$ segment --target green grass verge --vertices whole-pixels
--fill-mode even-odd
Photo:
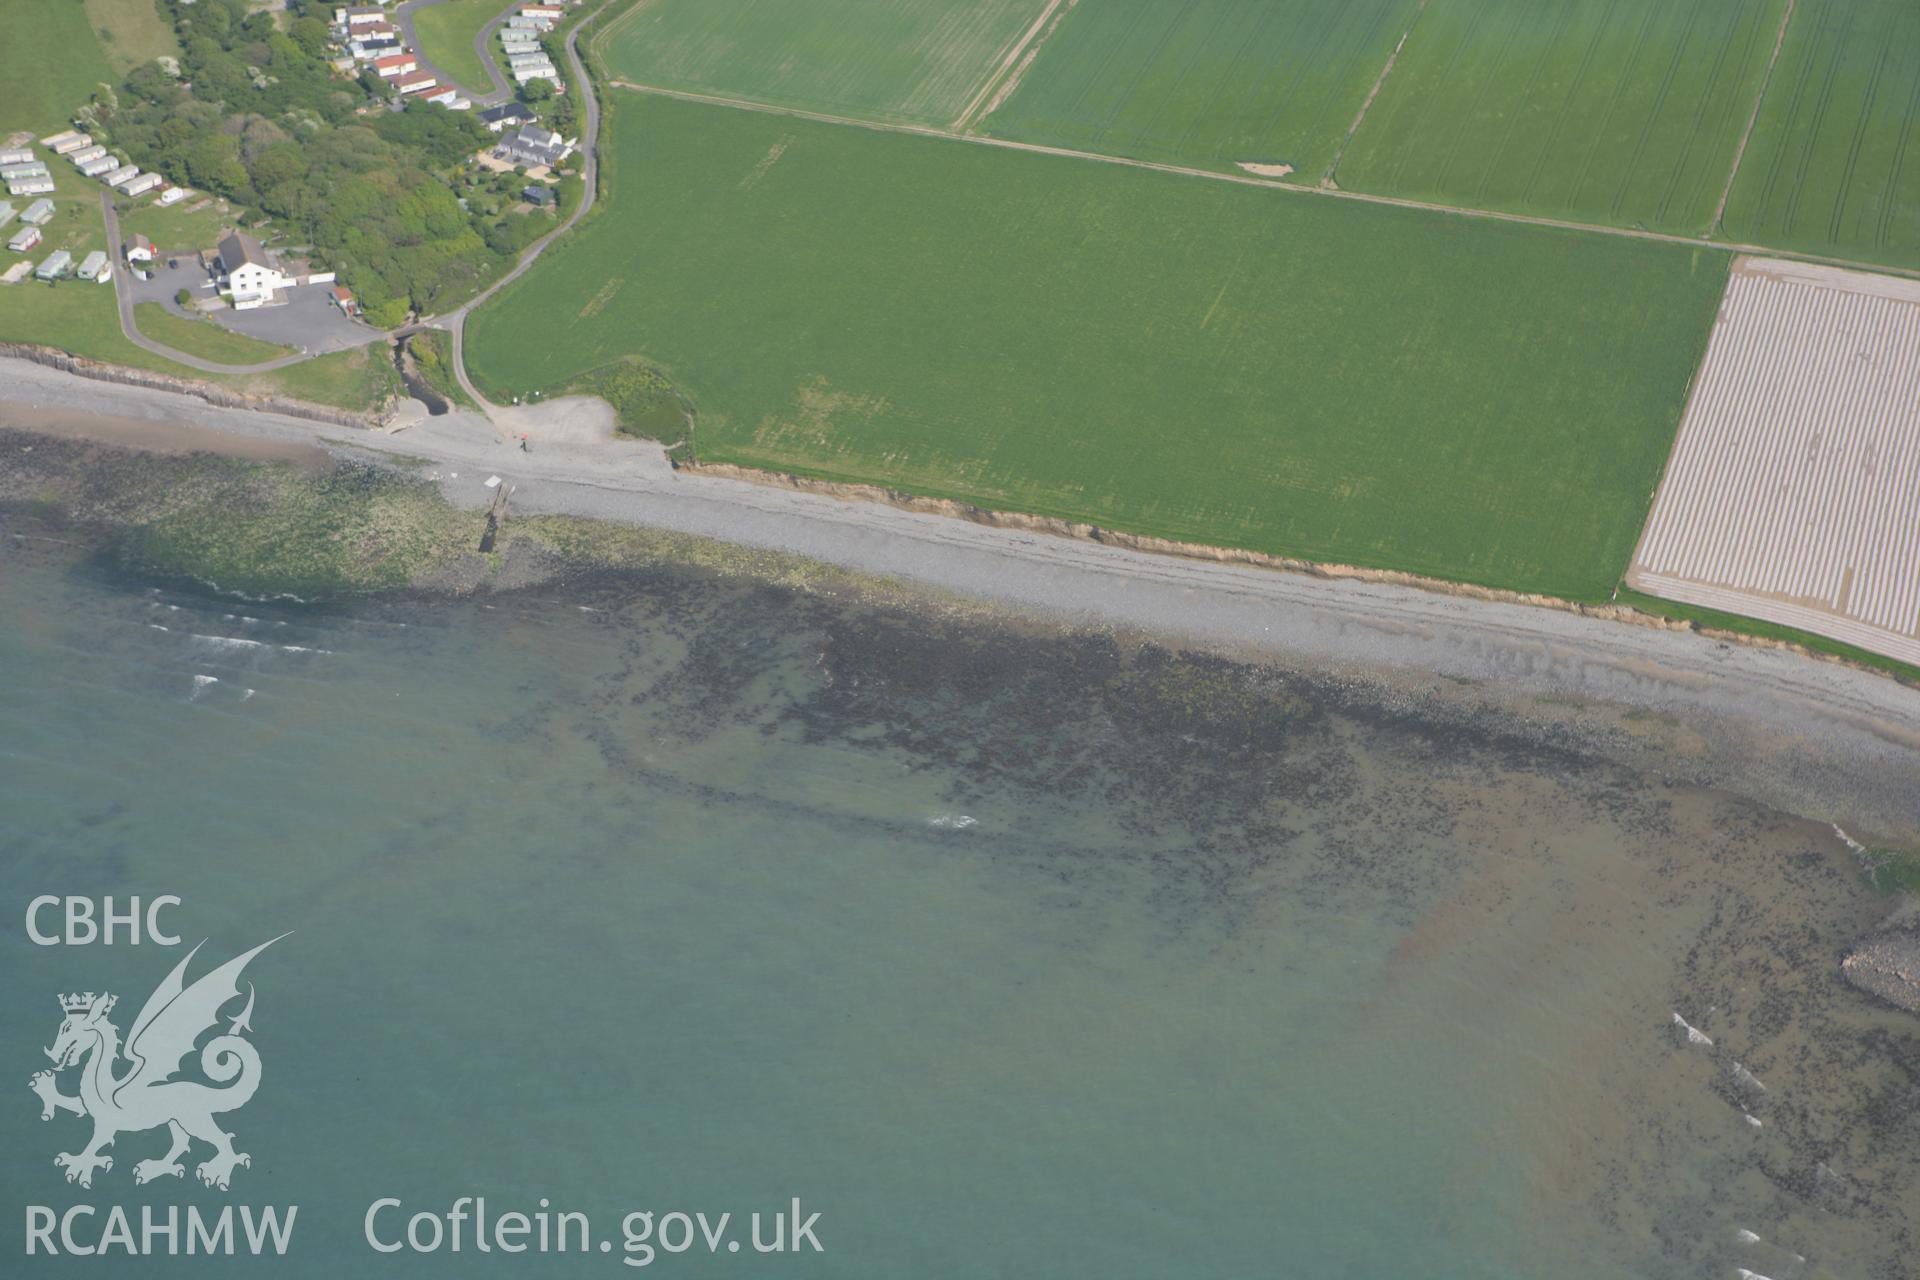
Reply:
[[[1888,672],[1905,683],[1920,688],[1920,668],[1842,642],[1787,626],[1712,609],[1671,601],[1641,593],[1622,586],[1617,593],[1617,603],[1651,614],[1694,623],[1700,627],[1792,643],[1814,652],[1834,655],[1860,665]]]
[[[1920,266],[1920,116],[1920,9],[1909,0],[1800,0],[1724,217],[1725,233],[1738,240],[1911,268]]]
[[[181,49],[172,27],[161,18],[155,0],[83,0],[86,16],[117,79],[135,68],[162,56],[180,57]]]
[[[474,49],[474,40],[485,24],[508,7],[507,0],[442,0],[444,2],[413,10],[413,21],[421,55],[456,81],[460,87],[475,95],[491,93],[492,83],[483,64]]]
[[[277,394],[360,412],[378,408],[392,395],[405,393],[384,342],[376,341],[364,347],[327,354],[273,371],[225,381],[249,391],[262,394]]]
[[[150,199],[119,211],[121,229],[125,235],[145,234],[166,254],[188,254],[215,248],[222,232],[237,225],[240,210],[224,201],[197,194],[172,206],[160,207]],[[270,234],[256,229],[256,234]]]
[[[135,305],[135,324],[143,335],[183,353],[219,363],[241,365],[259,363],[293,354],[290,348],[262,341],[224,328],[211,319],[189,319],[176,315],[156,301]]]
[[[1295,166],[1291,181],[1318,182],[1332,160],[1376,78],[1418,9],[1418,0],[1364,0],[1330,5],[1323,0],[1206,0],[1173,5],[1160,0],[1103,0],[1074,6],[1043,46],[1012,96],[987,119],[981,131],[1009,138],[1176,163],[1232,169],[1240,162]]]
[[[1430,0],[1338,170],[1338,182],[1349,189],[1589,222],[1701,234],[1708,231],[1743,131],[1761,88],[1786,0],[1612,0],[1608,3],[1528,0]]]
[[[0,35],[0,125],[0,137],[17,129],[31,130],[37,138],[68,127],[73,112],[88,101],[98,83],[118,81],[93,32],[87,8],[74,0],[9,0],[0,13],[4,18],[4,33]]]
[[[1642,524],[1726,278],[1725,254],[1378,206],[1360,206],[1230,183],[614,92],[617,187],[606,210],[471,319],[468,369],[493,397],[558,390],[616,359],[638,355],[662,370],[699,410],[694,439],[700,458],[873,484],[1168,538],[1410,572],[1579,599],[1605,599],[1620,577]]]
[[[803,3],[765,3],[760,0],[656,0],[609,29],[603,53],[614,76],[656,86],[879,119],[945,125],[958,117],[1045,7],[1046,0],[807,0]]]

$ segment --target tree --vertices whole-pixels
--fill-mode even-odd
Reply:
[[[190,309],[193,301],[190,291],[185,288],[180,288],[175,295],[175,303],[183,309]]]
[[[555,93],[555,88],[551,81],[541,78],[535,78],[521,86],[518,92],[522,101],[530,106],[534,106],[552,99]]]
[[[309,15],[295,19],[289,28],[288,34],[292,41],[311,58],[324,59],[329,51],[329,36],[326,24],[317,18]]]

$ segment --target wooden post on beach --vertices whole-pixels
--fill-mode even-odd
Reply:
[[[509,486],[503,480],[495,489],[493,499],[488,512],[486,527],[477,549],[482,553],[490,553],[494,548],[499,531],[503,526],[507,515]]]

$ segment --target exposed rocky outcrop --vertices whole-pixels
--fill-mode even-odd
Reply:
[[[1890,916],[1881,930],[1857,947],[1842,963],[1842,973],[1854,986],[1909,1012],[1920,1013],[1920,899],[1910,899]]]

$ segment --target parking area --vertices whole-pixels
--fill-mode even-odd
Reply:
[[[279,291],[275,303],[241,312],[224,306],[208,313],[216,323],[241,334],[317,355],[364,345],[375,335],[371,328],[346,317],[331,303],[331,286],[317,283]],[[211,278],[194,257],[184,256],[170,259],[178,265],[170,267],[165,257],[148,265],[153,278],[144,280],[128,275],[134,302],[157,302],[176,314],[186,314],[175,299],[183,288],[199,303],[218,298]]]

